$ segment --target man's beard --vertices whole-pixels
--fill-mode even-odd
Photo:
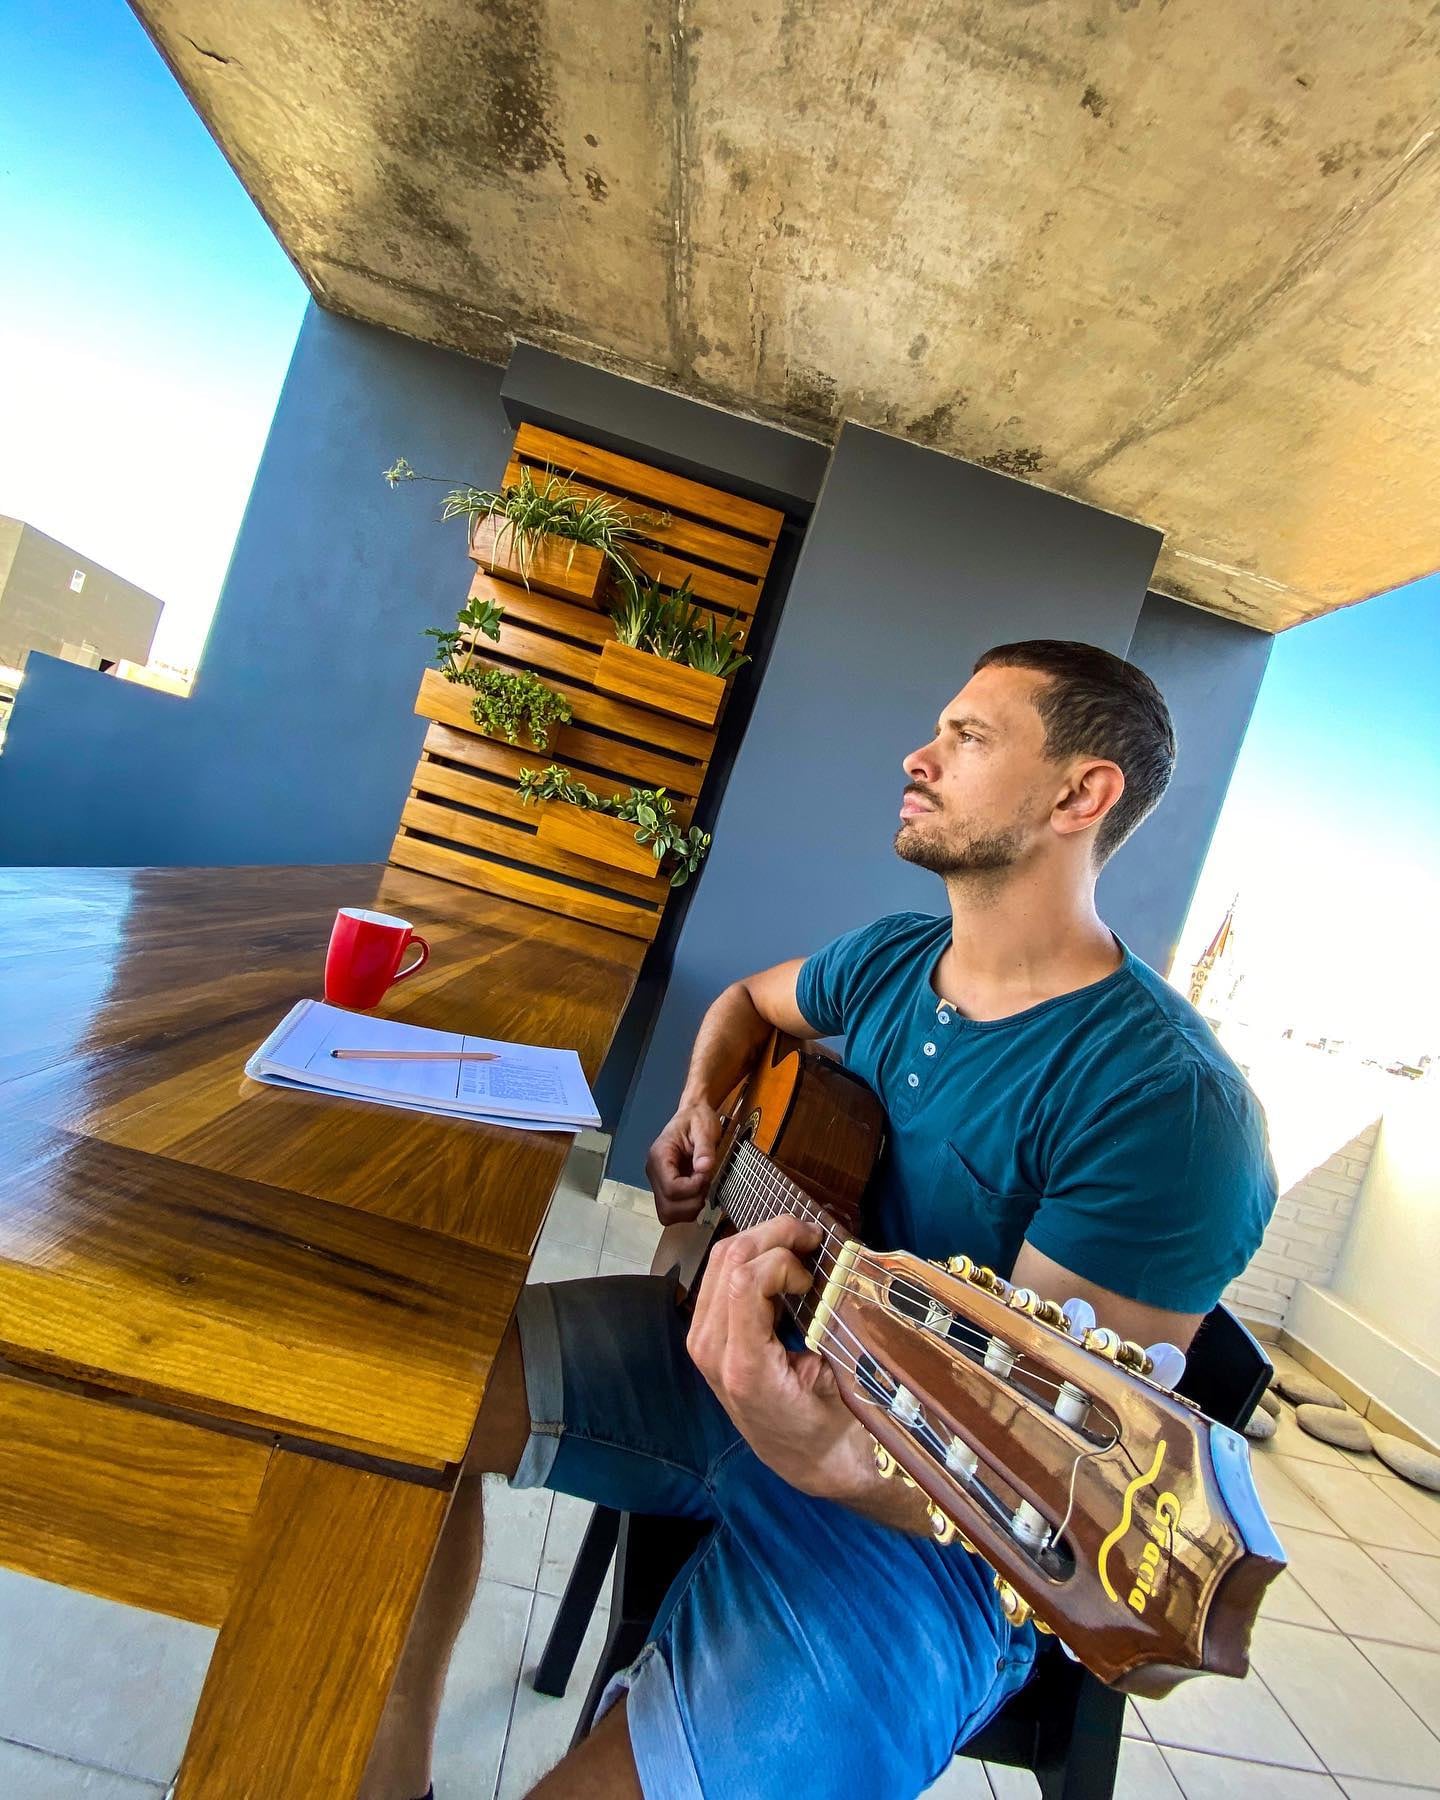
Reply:
[[[894,850],[901,858],[945,878],[966,874],[994,873],[1008,869],[1018,862],[1023,852],[1023,836],[1017,828],[981,833],[967,833],[962,826],[943,834],[930,831],[923,833],[908,822],[902,822],[895,836]]]

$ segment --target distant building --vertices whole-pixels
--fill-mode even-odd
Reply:
[[[32,649],[105,668],[123,659],[142,665],[147,664],[164,605],[159,599],[23,521],[0,515],[0,665],[21,671]]]

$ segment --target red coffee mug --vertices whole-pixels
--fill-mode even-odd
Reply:
[[[428,959],[431,947],[406,921],[383,913],[347,907],[338,910],[326,956],[324,988],[326,1002],[362,1011],[377,1006],[392,983],[400,981],[415,973]],[[401,971],[399,965],[408,945],[418,944],[421,956]]]

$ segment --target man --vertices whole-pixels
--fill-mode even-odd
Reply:
[[[647,1168],[663,1222],[694,1218],[715,1172],[719,1104],[776,1026],[800,1037],[846,1035],[846,1061],[880,1094],[890,1119],[888,1146],[866,1198],[865,1240],[937,1257],[963,1251],[1051,1298],[1083,1297],[1123,1337],[1188,1345],[1199,1321],[1256,1249],[1277,1194],[1262,1109],[1202,1018],[1116,938],[1094,912],[1098,869],[1161,800],[1174,766],[1175,738],[1161,693],[1139,669],[1091,645],[1037,639],[988,651],[925,745],[907,757],[896,852],[944,879],[950,915],[896,914],[730,986],[705,1014],[676,1114],[653,1145]],[[866,1433],[839,1398],[825,1364],[776,1337],[777,1296],[805,1291],[815,1234],[797,1220],[776,1218],[716,1246],[688,1327],[664,1278],[618,1277],[527,1287],[486,1395],[472,1458],[427,1585],[368,1777],[372,1800],[407,1800],[424,1793],[444,1667],[479,1570],[480,1470],[631,1510],[711,1518],[717,1528],[668,1596],[650,1646],[608,1689],[594,1731],[533,1791],[536,1795],[708,1800],[904,1800],[923,1791],[1031,1670],[1034,1634],[1005,1622],[985,1566],[959,1546],[933,1542],[920,1492],[878,1478]]]

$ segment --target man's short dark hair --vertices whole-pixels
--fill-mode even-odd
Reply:
[[[1168,708],[1156,684],[1137,666],[1097,646],[1077,641],[1042,639],[1002,645],[986,651],[974,665],[975,672],[990,666],[1022,668],[1050,677],[1046,685],[1036,692],[1035,703],[1046,732],[1045,755],[1057,763],[1075,756],[1092,756],[1116,762],[1126,779],[1123,793],[1102,820],[1095,838],[1094,866],[1098,870],[1159,803],[1170,781],[1176,757],[1176,740]]]

